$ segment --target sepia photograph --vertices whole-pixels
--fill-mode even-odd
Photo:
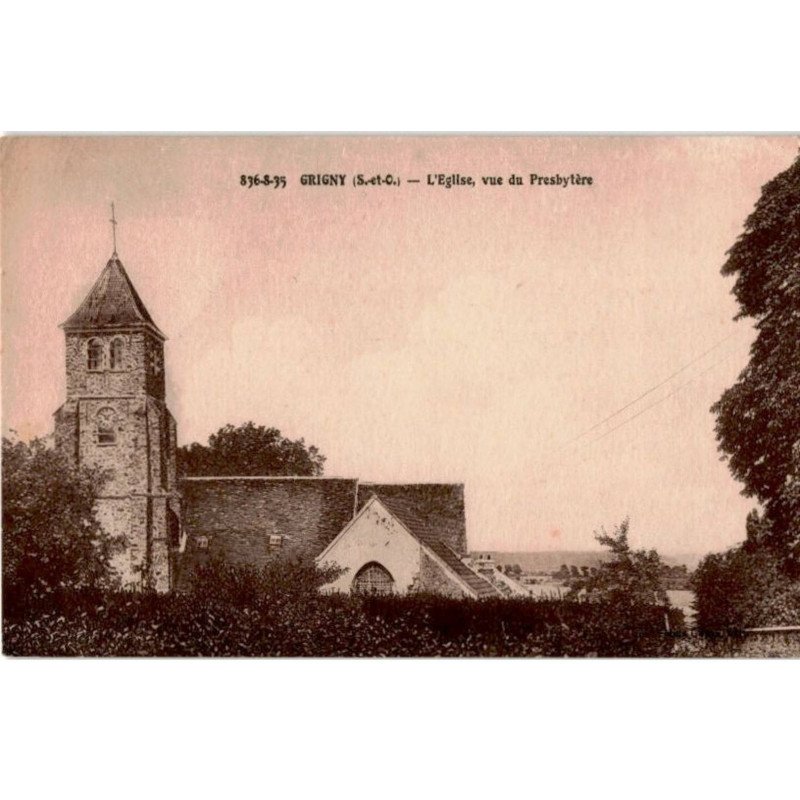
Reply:
[[[788,135],[315,135],[10,135],[0,140],[2,297],[2,647],[5,657],[674,658],[798,658],[800,647],[800,138]]]

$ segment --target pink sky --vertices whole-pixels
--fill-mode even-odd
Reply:
[[[742,538],[747,501],[717,454],[710,406],[746,363],[750,336],[747,322],[732,323],[737,308],[719,269],[766,181],[790,165],[797,152],[795,137],[407,137],[5,138],[2,154],[3,429],[15,428],[23,438],[52,431],[52,414],[64,399],[64,336],[57,326],[77,307],[111,254],[109,202],[116,201],[119,256],[167,341],[168,402],[178,422],[179,442],[201,441],[223,424],[254,420],[315,444],[327,455],[326,474],[382,481],[461,481],[466,484],[469,546],[478,549],[592,549],[594,530],[632,516],[632,542],[668,553],[720,549]],[[733,337],[674,380],[596,431],[597,437],[691,379],[691,383],[618,430],[592,443],[592,435],[565,449],[567,442],[732,333]],[[391,172],[404,178],[456,172],[475,176],[478,187],[445,189],[424,186],[354,189],[348,182],[354,173]],[[592,187],[483,187],[480,175],[591,174]],[[285,173],[290,184],[284,190],[240,188],[240,173]],[[301,173],[347,173],[344,189],[302,187]]]

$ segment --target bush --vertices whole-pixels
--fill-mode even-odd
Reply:
[[[606,603],[611,607],[668,606],[669,602],[662,578],[665,567],[656,551],[634,550],[630,547],[628,537],[630,522],[627,517],[610,535],[603,529],[595,534],[596,540],[610,550],[611,558],[599,564],[597,568],[580,576],[576,574],[569,582],[570,590],[568,598],[582,597]]]
[[[213,565],[198,575],[197,590],[169,595],[106,592],[102,598],[88,591],[74,591],[64,603],[32,614],[7,616],[4,620],[4,650],[8,655],[233,656],[647,656],[669,654],[674,638],[665,631],[665,609],[654,606],[620,608],[601,603],[524,599],[461,600],[428,595],[397,597],[361,597],[319,594],[316,587],[329,581],[330,576],[300,562],[286,562],[261,569]],[[668,611],[673,632],[682,628],[682,613]]]
[[[104,533],[94,514],[95,497],[102,474],[95,470],[73,467],[63,455],[47,447],[42,439],[26,443],[3,438],[2,448],[3,528],[3,599],[5,609],[53,605],[62,593],[78,590],[98,590],[110,588],[115,580],[110,567],[111,555],[118,544]]]
[[[746,628],[788,625],[800,625],[800,581],[790,576],[786,569],[786,561],[782,555],[763,545],[744,545],[720,554],[709,555],[699,565],[692,579],[692,584],[696,595],[695,604],[697,611],[696,623],[699,631],[709,634],[734,633]]]

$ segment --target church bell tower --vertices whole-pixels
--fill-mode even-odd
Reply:
[[[174,586],[177,558],[181,543],[180,502],[176,480],[176,423],[165,403],[164,336],[155,324],[131,282],[117,254],[115,245],[113,254],[81,306],[61,325],[66,337],[66,402],[55,414],[55,445],[76,463],[100,467],[108,474],[97,502],[97,516],[105,530],[125,543],[112,562],[125,587],[166,591]]]

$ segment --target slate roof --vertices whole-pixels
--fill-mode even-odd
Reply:
[[[383,501],[398,503],[399,508],[406,508],[418,518],[426,521],[426,529],[430,535],[445,542],[457,553],[467,554],[466,522],[463,484],[422,483],[408,484],[385,484],[365,482],[358,485],[358,509],[360,510],[374,493]]]
[[[193,566],[215,558],[234,564],[247,564],[259,567],[276,557],[316,556],[336,537],[354,515],[357,481],[353,479],[273,476],[246,477],[191,477],[180,480],[184,529],[188,536],[180,577],[190,579]],[[283,537],[279,548],[271,548],[270,535]],[[208,546],[202,550],[198,547],[198,537],[205,537]]]
[[[66,330],[75,329],[110,327],[122,327],[132,325],[146,325],[161,337],[165,338],[156,325],[138,294],[117,255],[113,254],[91,290],[79,307],[61,326]]]
[[[479,598],[498,596],[498,591],[487,580],[463,563],[457,552],[453,550],[442,537],[434,519],[420,517],[408,496],[404,497],[399,495],[392,498],[377,495],[380,501],[404,526],[407,530],[445,563],[447,567],[474,591]]]
[[[230,563],[260,566],[277,556],[307,555],[314,558],[326,548],[373,495],[423,544],[480,597],[496,596],[497,592],[492,585],[462,562],[459,553],[467,553],[463,484],[363,484],[354,479],[316,477],[228,476],[222,477],[189,477],[181,480],[184,530],[189,535],[180,570],[179,586],[188,586],[195,568],[215,557]],[[270,549],[270,534],[286,537],[278,550]],[[206,547],[200,550],[198,536],[204,539]]]

